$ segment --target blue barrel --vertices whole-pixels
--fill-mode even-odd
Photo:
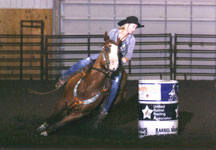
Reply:
[[[139,116],[138,122],[139,138],[142,138],[146,136],[160,135],[164,135],[177,134],[178,130],[178,81],[174,80],[139,80],[138,90],[139,106],[139,112],[138,116]]]

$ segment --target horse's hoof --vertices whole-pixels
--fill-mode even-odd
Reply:
[[[46,123],[43,123],[40,127],[36,129],[38,132],[41,132],[45,130],[48,126],[49,125],[45,122]]]
[[[40,135],[43,136],[48,136],[48,135],[47,131],[42,132]]]

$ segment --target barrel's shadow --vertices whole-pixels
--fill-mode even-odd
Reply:
[[[179,123],[178,127],[179,125],[178,130],[178,134],[182,134],[186,125],[186,124],[190,122],[194,115],[192,112],[190,112],[180,111],[179,114]]]

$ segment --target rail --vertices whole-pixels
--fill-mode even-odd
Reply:
[[[170,34],[136,34],[136,45],[134,49],[134,53],[132,59],[126,64],[124,66],[128,75],[129,79],[138,79],[142,78],[147,79],[175,79],[179,80],[198,79],[215,79],[216,71],[216,35],[179,34],[172,35]],[[44,35],[43,37],[40,35],[0,35],[0,79],[3,80],[7,79],[12,80],[55,80],[72,65],[81,59],[100,52],[103,42],[103,35]]]
[[[191,79],[198,79],[200,78],[214,80],[216,75],[216,35],[194,34],[176,34],[175,36],[174,53],[174,78],[177,79],[182,79],[186,80]]]
[[[136,46],[135,46],[133,58],[126,64],[123,66],[128,74],[129,78],[137,78],[141,76],[155,76],[161,79],[164,77],[169,76],[166,78],[172,78],[172,38],[170,34],[148,34],[144,35],[135,35],[136,39]],[[72,65],[78,61],[93,54],[99,53],[103,44],[103,35],[48,35],[45,39],[45,54],[46,58],[45,73],[45,79],[48,80],[57,78]],[[149,55],[153,54],[153,56]]]
[[[41,53],[43,45],[43,43],[41,40],[42,37],[39,35],[9,35],[3,34],[5,35],[0,35],[0,79],[13,79],[17,80],[28,79],[43,79],[42,74],[44,67],[43,69],[43,64],[42,60],[43,56],[43,53]]]

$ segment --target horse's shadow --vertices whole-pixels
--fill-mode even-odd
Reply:
[[[138,124],[138,108],[139,110],[138,95],[136,94],[127,99],[127,100],[120,103],[113,108],[112,108],[110,113],[109,114],[104,120],[99,129],[97,129],[93,128],[93,126],[95,119],[99,113],[99,109],[94,110],[91,114],[81,119],[74,122],[69,123],[68,126],[64,127],[63,129],[58,132],[61,134],[66,134],[81,135],[80,132],[88,132],[90,135],[93,131],[95,135],[95,131],[101,132],[101,130],[106,130],[117,127],[118,129],[126,125],[128,129],[131,129],[131,132],[137,132]],[[182,134],[184,131],[185,126],[190,122],[193,117],[193,113],[184,111],[180,111],[179,114],[178,134]]]

